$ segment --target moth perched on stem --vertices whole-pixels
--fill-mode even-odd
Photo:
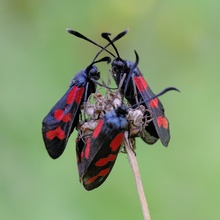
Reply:
[[[135,62],[125,60],[120,57],[114,42],[118,40],[127,34],[128,30],[123,31],[110,40],[110,33],[102,33],[102,37],[108,41],[108,45],[102,46],[76,31],[67,29],[68,33],[85,40],[102,49],[95,56],[91,63],[87,67],[76,74],[71,81],[70,86],[66,92],[49,112],[43,120],[42,127],[42,133],[45,146],[50,156],[54,159],[58,158],[63,152],[67,144],[69,138],[75,127],[78,131],[78,135],[76,141],[76,152],[79,178],[86,190],[92,190],[100,186],[106,180],[112,169],[119,153],[124,145],[124,151],[128,153],[128,157],[136,180],[145,219],[150,219],[146,201],[144,194],[134,153],[135,145],[135,139],[140,136],[147,144],[154,144],[159,138],[164,146],[168,146],[170,138],[169,125],[167,118],[165,116],[163,106],[158,97],[169,91],[180,91],[173,87],[168,87],[156,95],[152,91],[147,83],[138,67],[139,57],[135,50]],[[101,76],[99,70],[94,64],[101,62],[111,63],[110,57],[104,57],[98,60],[96,59],[104,50],[113,57],[111,72],[117,86],[116,89],[111,88],[102,81],[102,83],[98,82]],[[106,48],[111,45],[114,48],[116,56]],[[98,86],[105,89],[104,95],[99,92]],[[91,98],[94,98],[94,102],[90,102]]]

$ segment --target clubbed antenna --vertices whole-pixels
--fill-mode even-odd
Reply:
[[[98,57],[100,53],[104,50],[106,50],[107,47],[113,44],[113,43],[121,38],[127,34],[128,30],[129,29],[127,29],[123,31],[117,35],[111,40],[110,39],[108,36],[112,34],[108,33],[105,33],[105,32],[101,34],[103,38],[107,40],[105,37],[107,36],[108,37],[110,41],[109,42],[106,46],[104,46],[102,50],[101,50],[97,53],[96,57]],[[118,57],[119,55],[117,49],[115,48],[117,52],[116,53]],[[115,57],[115,55],[112,56]]]
[[[120,57],[117,49],[112,41],[109,36],[111,34],[107,33],[102,33],[101,36],[108,41],[111,46],[112,44],[112,46],[114,49],[116,53],[117,57],[121,58]]]
[[[71,34],[77,37],[85,40],[97,46],[103,50],[100,50],[95,57],[94,60],[97,58],[102,51],[106,51],[108,53],[112,56],[115,57],[115,55],[105,48],[109,47],[107,46],[114,44],[112,43],[118,40],[123,37],[123,36],[127,34],[128,30],[128,29],[125,30],[120,33],[113,38],[112,41],[108,36],[109,40],[108,39],[109,43],[104,47],[98,44],[85,36],[78,32],[74,30],[72,30],[68,28],[67,27],[66,31]],[[107,40],[105,37],[106,36],[112,35],[109,33],[102,33],[103,38],[105,38]],[[119,57],[119,55],[117,49],[113,46],[115,50],[118,57]],[[110,40],[111,42],[110,44]]]
[[[90,69],[93,64],[101,62],[107,62],[109,64],[111,62],[111,58],[107,56],[95,61],[96,57],[95,55],[95,57],[90,65],[86,68],[86,72]]]
[[[134,108],[138,106],[139,105],[143,104],[147,102],[149,102],[154,99],[168,92],[169,91],[175,91],[180,92],[180,90],[174,87],[168,87],[166,88],[159,93],[155,95],[146,101],[143,101],[136,104],[130,107]]]
[[[93,41],[80,33],[74,30],[72,30],[68,28],[67,27],[66,31],[71,34],[77,37],[85,40],[99,47],[100,49],[101,47],[103,51],[104,50],[114,57],[114,54],[113,54],[105,48]]]

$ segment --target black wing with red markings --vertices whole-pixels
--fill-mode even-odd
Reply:
[[[154,98],[153,100],[149,101],[149,99],[150,99],[155,96],[155,95],[150,88],[140,72],[140,70],[136,69],[139,71],[134,71],[132,77],[138,92],[141,95],[142,99],[145,103],[145,107],[153,113],[153,120],[147,127],[146,125],[145,131],[142,135],[142,139],[146,142],[150,144],[155,143],[158,137],[159,137],[161,141],[164,146],[168,146],[169,140],[170,140],[169,123],[167,118],[165,117],[164,110],[163,106],[161,102],[158,98]]]
[[[76,147],[78,166],[80,180],[86,190],[91,190],[100,186],[106,179],[111,171],[113,167],[121,146],[124,137],[124,133],[128,128],[128,122],[126,118],[127,113],[126,109],[122,107],[118,107],[117,109],[106,113],[104,117],[99,122],[97,126],[91,136],[83,137],[78,136],[76,143]]]
[[[118,87],[121,83],[122,77],[126,74],[125,80],[120,88],[120,92],[125,96],[129,103],[133,105],[143,101],[145,101],[145,105],[153,114],[153,121],[148,124],[145,129],[142,135],[142,138],[146,143],[151,144],[155,143],[159,138],[164,146],[167,146],[170,139],[169,124],[167,119],[164,114],[164,109],[161,102],[156,98],[150,102],[148,101],[155,96],[151,90],[137,66],[139,61],[138,55],[135,50],[136,59],[135,63],[130,61],[124,60],[120,57],[118,51],[113,42],[115,42],[109,38],[109,33],[103,33],[101,36],[109,42],[107,45],[111,44],[115,50],[117,57],[113,60],[112,65],[112,74],[115,81]]]
[[[132,105],[136,104],[140,102],[145,101],[144,106],[153,113],[153,120],[146,127],[144,131],[141,136],[144,141],[149,144],[154,144],[159,138],[164,146],[167,146],[170,139],[169,124],[167,119],[164,114],[164,109],[162,104],[158,98],[148,101],[155,96],[140,71],[138,67],[135,68],[131,75],[130,79],[128,79],[129,74],[131,69],[134,65],[134,63],[130,61],[126,61],[119,59],[115,59],[112,63],[112,67],[113,77],[117,85],[119,85],[123,75],[126,74],[125,82],[123,84],[120,90],[122,94],[124,94],[129,103]]]
[[[87,100],[91,93],[95,92],[96,86],[94,82],[90,80],[91,74],[95,79],[99,78],[99,74],[97,67],[91,65],[91,68],[81,71],[72,79],[70,87],[64,95],[55,105],[50,111],[43,121],[42,132],[45,145],[48,152],[50,156],[54,159],[58,158],[63,152],[67,143],[69,137],[72,132],[77,124],[79,120],[80,106],[84,100]]]

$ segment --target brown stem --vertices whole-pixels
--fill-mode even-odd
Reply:
[[[128,155],[128,159],[133,172],[136,183],[139,196],[140,202],[142,207],[143,217],[144,215],[144,220],[151,220],[147,202],[146,199],[143,187],[139,170],[135,154],[132,148],[131,142],[130,141],[128,137],[128,132],[125,132],[125,139],[124,137],[125,148]]]

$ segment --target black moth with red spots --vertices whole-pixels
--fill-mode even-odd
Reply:
[[[142,134],[146,124],[148,125],[149,121],[148,120],[144,121],[144,113],[148,112],[145,108],[137,115],[141,115],[141,121],[139,120],[136,121],[137,114],[135,115],[130,113],[134,113],[134,109],[125,106],[121,104],[121,98],[119,98],[118,107],[112,110],[107,110],[103,117],[101,116],[99,121],[97,125],[93,126],[96,117],[93,116],[90,121],[92,126],[89,128],[95,130],[91,133],[88,132],[89,127],[83,128],[79,125],[79,134],[76,143],[77,162],[80,180],[86,190],[91,190],[100,186],[106,179],[110,173],[113,167],[118,154],[121,148],[124,138],[124,132],[128,130],[131,135],[130,131],[138,129],[139,132],[130,136],[130,139],[133,139],[141,134]],[[112,100],[107,97],[103,100],[102,98],[94,104],[95,113],[97,111],[99,112],[96,114],[101,114],[99,109],[95,107],[97,103],[101,100],[102,104],[99,108],[103,111],[108,108],[109,103],[112,105],[118,97],[116,97]],[[172,87],[168,87],[158,94],[153,96],[145,101],[148,103],[167,92],[173,90],[178,90]],[[138,56],[136,61],[131,68],[131,73],[137,67],[138,63]],[[137,110],[141,110],[140,104],[143,104],[145,102],[136,104],[132,107]],[[129,113],[131,117],[126,117]],[[83,134],[83,130],[85,131]]]
[[[138,136],[142,132],[141,127],[145,124],[143,120],[143,116],[146,111],[141,111],[138,105],[135,109],[121,105],[119,105],[116,109],[110,110],[105,113],[104,116],[99,119],[98,123],[94,122],[98,120],[92,119],[86,123],[88,124],[83,128],[83,126],[79,126],[79,132],[78,136],[76,140],[76,151],[78,168],[79,176],[81,182],[86,190],[91,190],[96,188],[100,186],[106,179],[110,173],[114,165],[117,158],[119,152],[123,143],[125,130],[132,134],[131,140]],[[173,90],[177,89],[170,87],[165,89],[161,92],[153,97],[152,98],[162,95],[167,92]],[[137,128],[140,132],[134,133],[129,131],[135,131]],[[141,116],[141,121],[137,119]],[[89,130],[93,130],[93,132],[87,131]],[[107,101],[111,101],[109,98]],[[130,114],[130,117],[127,115]]]
[[[147,101],[151,98],[155,96],[147,83],[138,67],[137,66],[131,74],[130,71],[135,62],[121,59],[117,50],[117,49],[110,38],[108,33],[103,33],[102,37],[109,41],[110,44],[112,45],[116,52],[117,56],[112,62],[112,74],[115,81],[118,87],[121,82],[122,77],[126,74],[124,82],[120,89],[121,94],[125,95],[126,98],[131,105],[133,105],[143,101],[146,103],[142,104],[153,113],[153,120],[146,126],[145,130],[142,134],[141,137],[145,142],[149,144],[154,144],[159,138],[164,146],[168,146],[170,138],[169,124],[168,120],[165,116],[164,112],[164,108],[160,100],[157,98],[153,99],[155,100]],[[138,56],[135,51],[136,59],[138,61]]]
[[[101,119],[91,135],[82,137],[79,135],[76,141],[77,160],[80,180],[86,190],[91,190],[98,187],[105,181],[114,165],[116,159],[120,149],[122,143],[124,138],[124,133],[128,128],[129,124],[126,118],[127,112],[126,108],[122,107],[118,107],[117,109],[107,112],[102,119]]]
[[[55,105],[44,119],[42,125],[42,132],[45,145],[48,152],[50,156],[54,159],[58,158],[63,152],[66,146],[69,137],[77,125],[79,121],[80,107],[82,103],[86,101],[90,95],[96,91],[96,80],[100,79],[100,74],[97,67],[92,64],[103,61],[111,62],[109,57],[105,57],[100,60],[94,61],[85,69],[76,74],[71,81],[70,86],[66,93],[63,96]]]
[[[42,132],[45,145],[48,152],[50,156],[54,159],[58,158],[63,152],[66,146],[69,137],[77,125],[79,121],[80,107],[83,102],[86,102],[89,96],[96,91],[96,84],[100,84],[96,80],[100,79],[100,74],[97,68],[94,64],[100,62],[104,61],[111,62],[111,59],[109,57],[105,57],[97,61],[95,61],[98,56],[101,52],[99,52],[95,57],[91,64],[85,69],[80,71],[72,80],[70,84],[70,87],[60,100],[59,100],[44,119],[43,121]],[[67,29],[67,32],[78,37],[83,39],[105,50],[110,54],[113,55],[113,54],[104,48],[93,41],[84,36],[78,32],[73,30]],[[120,39],[124,35],[119,33],[112,41],[116,41]]]
[[[43,120],[42,132],[45,145],[50,156],[54,159],[58,158],[63,152],[70,136],[75,127],[78,131],[78,136],[76,140],[76,151],[78,168],[80,180],[86,190],[91,190],[100,186],[106,179],[110,173],[113,167],[124,140],[124,135],[125,131],[134,136],[129,136],[130,140],[140,136],[147,144],[153,144],[160,138],[163,145],[167,146],[170,138],[168,121],[164,114],[164,109],[161,103],[157,97],[168,91],[177,89],[171,87],[164,90],[157,95],[152,92],[137,66],[139,61],[137,53],[135,51],[136,59],[135,63],[120,59],[117,49],[113,43],[125,35],[127,30],[120,33],[111,40],[108,33],[103,33],[102,36],[110,42],[104,48],[76,31],[67,29],[69,33],[92,43],[101,48],[90,65],[86,69],[82,70],[74,76],[67,91],[59,101],[54,106]],[[112,63],[112,75],[123,97],[118,98],[118,91],[114,93],[113,98],[104,100],[100,99],[102,106],[99,111],[95,113],[95,117],[90,115],[87,101],[91,94],[96,92],[96,84],[101,84],[96,81],[100,79],[100,73],[94,64],[103,61],[110,62],[110,57],[105,57],[97,61],[95,61],[99,54],[104,50],[115,57],[113,54],[106,49],[111,44],[118,55]],[[84,102],[84,116],[90,116],[84,121],[79,121],[81,110],[81,106]],[[82,128],[86,123],[94,124],[88,133],[84,132]],[[127,99],[133,109],[128,111],[128,107],[124,106],[121,101],[125,98]],[[140,113],[134,117],[128,116],[132,110]],[[137,118],[138,123],[133,123],[136,119],[133,118]],[[98,109],[93,108],[94,112]],[[108,90],[106,94],[110,94]],[[140,104],[143,105],[140,109]],[[104,86],[108,89],[110,87]]]

